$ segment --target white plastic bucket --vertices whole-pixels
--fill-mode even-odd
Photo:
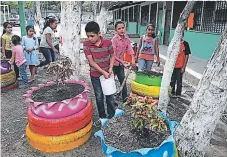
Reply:
[[[102,90],[104,95],[110,95],[115,94],[117,90],[114,78],[114,77],[113,73],[110,77],[111,78],[105,79],[103,75],[101,77],[100,75],[100,79]]]

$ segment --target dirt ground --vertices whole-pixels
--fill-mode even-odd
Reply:
[[[99,138],[94,138],[94,133],[99,130],[99,128],[93,127],[92,135],[87,143],[80,147],[69,151],[58,153],[51,154],[38,151],[34,149],[26,142],[25,129],[27,123],[26,112],[29,104],[24,103],[24,97],[21,96],[27,91],[24,89],[16,89],[2,94],[1,95],[1,154],[2,157],[95,157],[104,157],[104,154],[102,153],[101,146]],[[205,156],[210,157],[226,157],[227,151],[227,128],[225,123],[220,122],[217,126],[213,137],[211,141],[211,146],[207,148],[206,152],[209,153]],[[37,79],[33,85],[34,86],[40,83],[46,82],[54,79],[53,77],[45,74],[45,70],[40,70],[38,74]],[[90,84],[90,79],[88,73],[88,66],[85,62],[81,62],[84,63],[81,68],[83,69],[80,73],[82,79]],[[96,105],[94,105],[93,122],[98,120]],[[129,87],[129,85],[132,79],[134,79],[135,75],[131,73],[127,82]],[[94,103],[94,95],[92,90],[91,97]],[[188,103],[183,104],[187,107]],[[173,107],[176,105],[172,105]]]

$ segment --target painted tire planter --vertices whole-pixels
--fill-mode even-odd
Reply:
[[[1,58],[1,66],[0,64],[1,68],[0,66],[1,71],[0,69],[0,74],[2,74],[9,73],[11,70],[11,63],[10,65],[9,60],[3,60],[5,59],[2,60]]]
[[[85,87],[84,91],[80,94],[72,98],[68,99],[58,102],[52,102],[48,103],[42,102],[36,102],[31,99],[32,93],[37,90],[41,89],[42,87],[49,86],[56,84],[55,82],[48,82],[45,84],[39,84],[38,87],[33,87],[29,90],[27,92],[24,96],[26,97],[25,102],[30,103],[31,109],[32,112],[38,116],[44,118],[51,119],[55,119],[62,118],[70,116],[79,112],[84,108],[85,108],[88,102],[88,94],[90,91],[90,87],[89,89],[88,84],[82,81],[68,80],[66,80],[65,83],[73,83],[80,84]]]
[[[17,81],[12,84],[5,87],[1,88],[1,92],[6,92],[13,89],[17,88],[19,85],[18,81]]]
[[[92,103],[90,100],[86,107],[79,112],[71,116],[59,119],[49,119],[41,118],[36,115],[32,112],[30,106],[27,113],[27,114],[29,126],[31,130],[39,134],[46,135],[61,135],[71,133],[79,130],[83,128],[88,125],[89,122],[91,121],[93,113],[93,108]]]
[[[143,74],[136,74],[136,77],[135,82],[139,83],[140,84],[151,86],[161,86],[162,77],[160,76],[150,76]]]
[[[1,74],[1,79],[0,77],[1,83],[1,88],[3,88],[13,84],[16,80],[16,75],[14,71],[12,69],[9,73]]]
[[[107,157],[178,157],[178,154],[173,136],[175,129],[178,123],[174,121],[169,121],[167,117],[162,113],[159,114],[166,120],[169,125],[171,133],[171,135],[165,140],[161,143],[159,147],[153,148],[145,148],[136,150],[129,152],[123,152],[120,150],[114,147],[106,145],[105,142],[104,136],[102,130],[99,130],[99,131],[95,133],[95,136],[100,138],[101,140],[101,146],[104,153]],[[122,116],[120,115],[124,114],[124,111],[117,109],[115,115],[115,117]],[[101,119],[102,125],[102,127],[105,127],[109,120],[105,119]]]
[[[93,122],[91,120],[90,123],[84,128],[76,132],[70,134],[59,136],[48,136],[42,135],[35,133],[31,130],[30,131],[29,125],[27,125],[26,130],[27,139],[29,144],[36,149],[46,152],[58,152],[63,151],[70,150],[79,146],[83,144],[88,140],[91,135],[92,127]]]
[[[159,96],[160,91],[160,87],[158,86],[149,86],[137,83],[138,82],[132,81],[131,86],[131,88],[132,92],[142,96],[151,96],[155,98],[158,98]]]

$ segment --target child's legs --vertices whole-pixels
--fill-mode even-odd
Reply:
[[[56,56],[54,51],[51,49],[50,48],[51,56],[52,59],[51,59],[53,63],[56,59]]]
[[[26,71],[26,66],[27,68],[26,62],[24,63],[20,66],[18,67],[19,69],[20,74],[25,85],[28,85],[28,79]]]
[[[146,66],[145,70],[147,71],[151,71],[152,66],[153,64],[153,60],[146,60],[145,62]]]
[[[48,64],[52,61],[51,51],[47,48],[41,48],[40,50],[43,55],[45,59],[45,61],[40,62],[39,68],[40,67],[44,66]]]
[[[122,86],[122,84],[125,78],[124,66],[120,65],[121,66],[114,66],[114,74],[117,75],[119,81]],[[127,97],[127,89],[126,84],[125,84],[122,91],[122,100],[124,101]]]
[[[181,68],[177,68],[177,72],[176,76],[177,84],[176,95],[181,95],[182,89],[182,81],[183,73],[181,72]]]
[[[145,64],[145,60],[143,58],[139,58],[138,61],[138,69],[142,71],[144,70]]]
[[[171,79],[170,85],[172,89],[172,94],[175,94],[175,90],[176,78],[176,70],[175,69],[177,68],[174,68]]]
[[[96,103],[100,119],[101,118],[106,118],[105,110],[104,105],[104,96],[102,90],[100,79],[97,77],[92,77],[91,75],[91,82],[93,86],[94,91],[96,99]]]
[[[107,108],[108,118],[112,118],[114,116],[115,112],[115,102],[114,95],[108,95],[110,96],[106,96],[106,100]]]
[[[19,71],[18,67],[14,61],[13,66],[14,64],[14,70],[16,74],[16,78],[19,78]],[[12,55],[12,51],[6,50],[5,53],[7,59],[11,59]]]
[[[31,79],[34,79],[35,74],[36,70],[35,65],[29,65],[29,67],[31,75]]]

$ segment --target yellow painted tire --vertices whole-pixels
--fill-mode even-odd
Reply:
[[[14,83],[16,80],[16,75],[14,71],[12,69],[9,73],[1,74],[0,76],[1,84],[1,88],[3,88],[12,84],[14,84]]]
[[[29,125],[27,125],[26,130],[27,139],[29,144],[36,149],[46,152],[59,152],[73,149],[74,148],[78,147],[83,144],[88,140],[91,135],[92,127],[93,122],[91,121],[86,127],[78,131],[73,133],[60,136],[48,136],[37,134],[30,130]]]
[[[160,87],[158,86],[149,86],[137,83],[138,82],[132,81],[131,85],[131,89],[133,93],[135,93],[139,95],[146,96],[152,96],[154,98],[158,98],[160,93]]]

